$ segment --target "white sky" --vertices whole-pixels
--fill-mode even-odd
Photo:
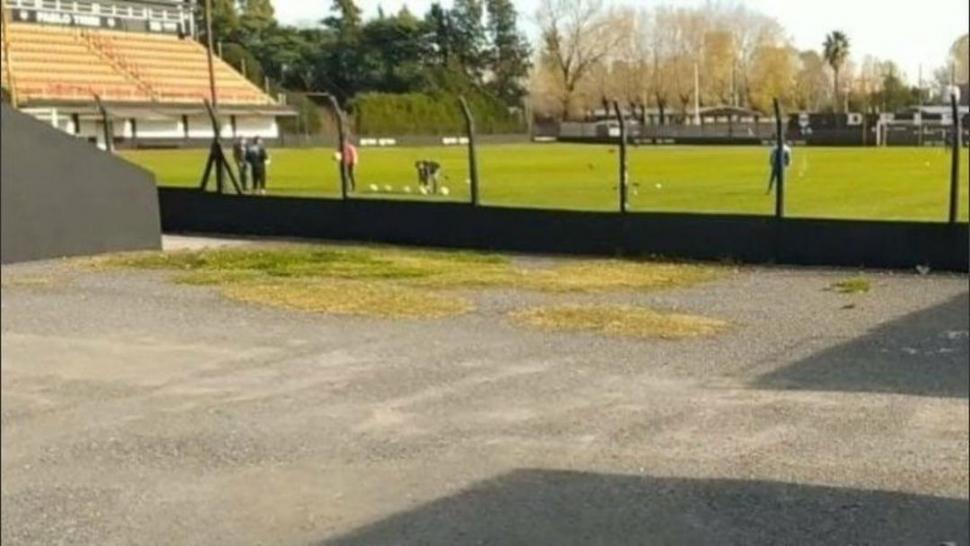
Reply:
[[[917,3],[888,0],[726,0],[728,4],[740,3],[778,19],[789,33],[799,49],[820,49],[825,34],[830,30],[841,29],[847,33],[852,44],[852,57],[859,62],[866,54],[896,61],[914,84],[921,63],[925,79],[930,79],[933,69],[941,65],[952,42],[959,36],[968,32],[970,5],[967,0],[921,0]],[[278,20],[288,24],[310,24],[326,16],[331,0],[274,0]],[[404,4],[418,15],[424,14],[433,0],[357,0],[367,16],[375,15],[380,4],[387,13],[395,12]],[[536,35],[532,20],[539,0],[514,0],[529,36]],[[705,4],[706,0],[615,0],[617,4],[693,6]],[[443,5],[449,6],[452,0],[442,0]]]

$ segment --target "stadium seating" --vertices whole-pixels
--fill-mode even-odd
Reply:
[[[210,88],[206,49],[194,40],[144,33],[56,27],[12,22],[6,28],[10,59],[2,57],[4,86],[10,75],[19,100],[89,100],[96,94],[109,101],[176,103],[197,103],[210,96]],[[217,97],[221,104],[258,105],[274,105],[274,100],[219,58],[214,57]]]

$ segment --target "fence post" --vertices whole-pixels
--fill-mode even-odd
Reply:
[[[475,137],[475,128],[474,119],[466,100],[463,96],[459,96],[459,102],[466,124],[466,132],[468,143],[469,176],[470,188],[470,204],[477,207],[480,203],[479,183]]]
[[[345,160],[343,156],[346,146],[346,139],[343,116],[342,112],[337,101],[333,95],[327,94],[326,98],[330,104],[337,124],[339,155],[338,166],[341,188],[341,198],[345,200],[348,198],[348,175]]]
[[[962,134],[961,121],[957,98],[955,94],[951,94],[951,110],[953,118],[953,126],[950,191],[949,216],[949,223],[956,223],[958,219],[959,207],[959,183],[960,157],[962,145]]]
[[[785,198],[785,176],[784,153],[784,130],[780,106],[777,98],[773,99],[774,112],[776,120],[776,138],[775,163],[772,169],[776,169],[778,176],[777,183],[775,209],[775,216],[778,218],[784,218]]]
[[[628,179],[627,156],[627,132],[626,121],[618,101],[613,101],[613,107],[619,123],[620,135],[619,183],[619,204],[621,213],[626,213],[628,210]]]

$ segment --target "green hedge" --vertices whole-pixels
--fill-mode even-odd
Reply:
[[[355,98],[351,105],[355,120],[357,134],[365,136],[418,135],[455,135],[465,133],[465,123],[456,95],[446,93],[436,94],[411,93],[406,94],[366,93]],[[466,97],[475,119],[477,132],[481,134],[508,134],[525,132],[525,127],[521,115],[510,111],[500,102],[484,95],[473,95]]]

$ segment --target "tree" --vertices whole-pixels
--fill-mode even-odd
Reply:
[[[484,68],[487,61],[486,56],[486,33],[483,21],[484,14],[482,0],[455,0],[453,7],[450,12],[451,48],[455,59],[465,73],[477,83],[482,83]]]
[[[970,64],[970,35],[965,34],[954,42],[949,51],[949,63],[953,72],[952,78],[955,83],[968,83],[970,80],[970,67],[967,66]]]
[[[232,0],[211,0],[211,14],[214,43],[232,41],[238,39],[238,34],[240,29],[239,20],[234,1]],[[200,42],[206,44],[203,8],[198,10],[198,19],[196,22],[196,28],[200,29],[198,34]]]
[[[330,16],[323,20],[324,25],[337,31],[340,36],[341,40],[346,41],[356,37],[362,24],[362,17],[360,8],[356,5],[354,0],[334,0],[330,10],[335,14]]]
[[[487,30],[490,47],[488,54],[488,67],[492,77],[490,87],[493,93],[509,106],[518,106],[526,92],[523,86],[523,82],[531,67],[531,46],[517,27],[517,13],[511,0],[486,0],[486,10],[488,18]]]
[[[396,16],[379,18],[370,21],[363,26],[361,33],[361,50],[365,56],[361,69],[369,71],[366,75],[363,85],[370,90],[395,93],[407,93],[425,85],[424,62],[429,53],[425,40],[425,24],[404,7]]]
[[[432,4],[425,18],[425,23],[428,33],[428,40],[432,45],[436,63],[440,66],[449,66],[453,53],[453,46],[455,39],[453,35],[451,18],[449,14],[438,2]]]
[[[829,77],[825,71],[825,61],[816,51],[808,50],[798,53],[798,71],[795,77],[794,101],[799,109],[805,111],[819,111],[827,100],[831,89]]]
[[[334,0],[331,9],[332,15],[323,20],[325,27],[333,32],[335,38],[321,50],[316,76],[321,88],[330,91],[343,103],[347,103],[355,94],[363,89],[364,73],[363,67],[364,57],[361,47],[361,10],[353,0]]]
[[[826,61],[833,71],[834,77],[834,88],[833,99],[836,105],[836,112],[840,107],[840,80],[840,73],[849,55],[850,45],[849,39],[843,32],[836,30],[827,35],[823,44],[823,55]]]
[[[537,13],[542,42],[541,59],[543,66],[555,75],[561,117],[566,120],[572,113],[577,89],[594,66],[604,61],[617,45],[618,37],[610,28],[602,0],[543,0]]]
[[[274,9],[270,0],[247,0],[243,3],[239,22],[241,29],[251,37],[255,36],[259,36],[270,27],[276,24]]]
[[[792,99],[792,93],[795,87],[797,62],[796,51],[788,46],[761,46],[754,55],[751,77],[750,101],[752,107],[763,112],[770,112],[772,108],[772,99],[776,98],[785,103],[790,103]]]

